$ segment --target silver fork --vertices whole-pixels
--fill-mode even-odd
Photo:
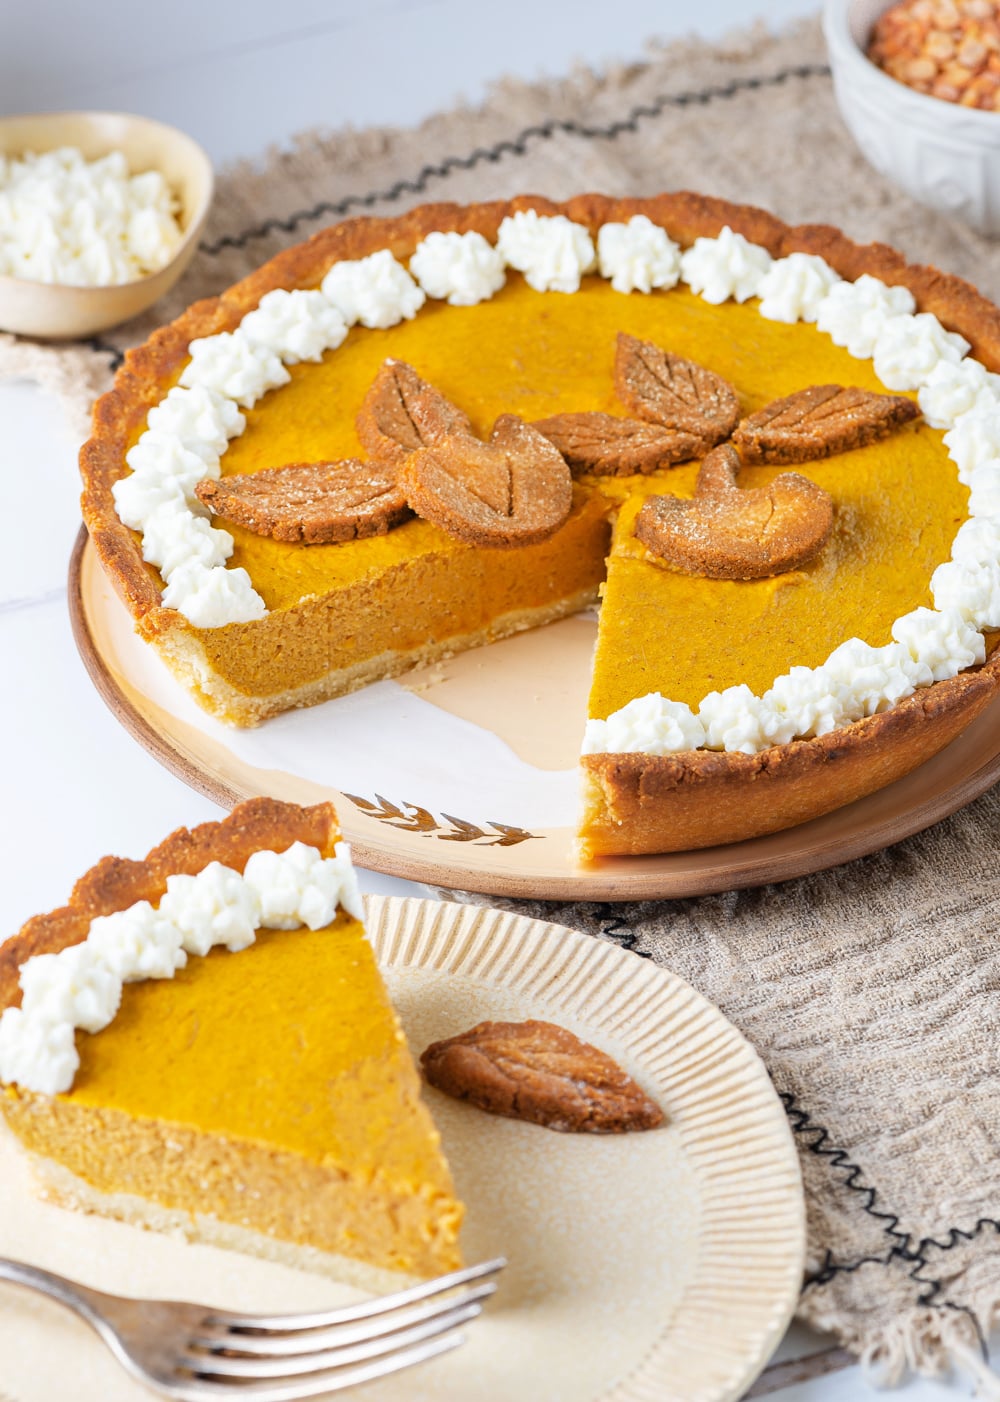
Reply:
[[[283,1315],[239,1315],[181,1302],[128,1299],[106,1294],[33,1266],[0,1258],[0,1280],[31,1287],[66,1305],[90,1323],[126,1370],[140,1381],[181,1402],[212,1402],[250,1398],[258,1402],[296,1402],[373,1380],[441,1354],[463,1342],[459,1328],[481,1312],[484,1301],[498,1288],[494,1277],[507,1263],[502,1257],[424,1282],[394,1294],[330,1311]]]

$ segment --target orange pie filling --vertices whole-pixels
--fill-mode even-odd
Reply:
[[[929,580],[966,515],[966,496],[937,432],[920,422],[877,444],[804,465],[802,471],[832,494],[836,511],[835,535],[817,559],[805,568],[772,578],[731,583],[683,574],[651,555],[632,535],[634,516],[646,493],[693,494],[698,462],[640,477],[580,479],[568,522],[543,544],[504,551],[469,546],[416,518],[382,536],[330,545],[287,544],[226,522],[236,544],[229,565],[245,567],[270,612],[260,621],[198,631],[206,661],[235,693],[272,698],[276,708],[344,690],[427,659],[572,611],[590,600],[608,572],[589,714],[600,718],[650,690],[696,706],[705,693],[745,681],[758,695],[792,665],[817,665],[848,636],[881,645],[896,618],[929,601]],[[515,413],[529,422],[562,412],[595,410],[622,415],[612,384],[615,338],[623,330],[711,368],[735,386],[744,414],[811,384],[832,382],[880,391],[871,363],[853,358],[810,325],[765,321],[752,303],[712,306],[684,288],[624,297],[598,277],[586,277],[576,294],[537,293],[512,272],[490,301],[467,308],[428,303],[416,318],[385,331],[356,329],[320,363],[290,366],[291,382],[260,400],[221,459],[224,476],[295,462],[365,456],[354,427],[357,409],[386,355],[405,360],[466,413],[482,437],[501,413]],[[779,468],[747,466],[740,486],[765,484]],[[611,559],[606,563],[609,524],[621,507]],[[341,679],[331,692],[321,690],[331,672]]]

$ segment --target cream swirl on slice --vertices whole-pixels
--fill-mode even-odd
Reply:
[[[0,1018],[0,1081],[51,1096],[71,1090],[79,1062],[74,1035],[77,1028],[95,1034],[109,1025],[119,1011],[123,984],[148,979],[168,979],[193,956],[205,956],[217,945],[236,953],[254,943],[258,929],[321,929],[333,922],[339,906],[355,919],[363,919],[363,907],[347,844],[337,844],[333,856],[324,858],[319,850],[298,841],[281,853],[262,850],[251,855],[242,874],[215,860],[195,875],[172,874],[157,909],[145,900],[91,922],[85,940],[60,952],[30,957],[19,970],[23,1005],[6,1009]]]

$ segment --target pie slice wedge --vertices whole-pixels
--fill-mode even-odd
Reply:
[[[0,951],[0,1110],[27,1151],[44,1194],[63,1204],[367,1284],[384,1270],[429,1277],[461,1264],[457,1240],[462,1210],[403,1034],[358,917],[355,882],[331,804],[308,808],[262,799],[243,803],[224,821],[174,833],[140,862],[107,857],[78,882],[66,907],[31,920]],[[85,959],[93,947],[106,963],[112,947],[136,961],[128,930],[136,910],[170,947],[155,914],[185,931],[186,961],[170,977],[130,975],[113,1018],[100,1031],[75,1031],[76,1070],[69,1088],[57,1092],[29,1088],[64,1069],[48,1032],[48,1062],[24,1029],[33,1018],[36,1031],[74,996],[79,1020],[101,1021],[86,997],[101,981],[78,967],[67,984],[38,955]],[[256,932],[239,934],[241,912]],[[211,937],[230,940],[199,953]]]

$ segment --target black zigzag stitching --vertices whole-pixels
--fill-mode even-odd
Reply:
[[[554,119],[524,128],[519,134],[487,148],[477,148],[466,156],[448,156],[438,163],[425,165],[413,179],[402,179],[385,190],[347,196],[337,201],[321,201],[308,209],[296,211],[284,218],[272,217],[235,235],[225,235],[213,242],[201,242],[198,251],[213,258],[227,249],[243,248],[251,241],[276,232],[291,234],[301,225],[325,216],[341,217],[354,210],[397,201],[407,194],[422,194],[434,179],[443,179],[460,170],[469,170],[485,162],[495,164],[507,155],[524,156],[532,142],[550,139],[558,134],[571,134],[586,140],[599,139],[612,140],[625,133],[637,131],[640,121],[656,118],[669,108],[683,108],[732,98],[744,92],[782,85],[792,79],[802,80],[830,75],[828,64],[807,64],[789,67],[767,76],[735,79],[726,84],[695,91],[662,96],[650,103],[636,105],[622,118],[603,126],[591,126],[569,119]],[[124,361],[123,352],[95,337],[87,342],[98,353],[108,355],[110,368],[115,372]]]
[[[922,1253],[932,1250],[946,1252],[966,1242],[971,1242],[987,1228],[991,1228],[1000,1235],[1000,1221],[989,1217],[980,1217],[974,1227],[968,1231],[958,1228],[949,1229],[947,1238],[943,1241],[932,1237],[923,1238],[918,1244],[917,1250]]]
[[[651,953],[637,948],[637,936],[629,928],[627,920],[620,916],[605,918],[605,906],[598,904],[594,908],[594,916],[600,923],[599,935],[619,947],[627,950],[642,958],[649,959],[653,957]]]
[[[974,1328],[983,1357],[988,1359],[988,1346],[980,1320],[973,1309],[945,1299],[938,1299],[944,1288],[943,1279],[926,1277],[921,1273],[929,1266],[928,1253],[932,1250],[946,1252],[973,1240],[988,1228],[1000,1234],[1000,1221],[987,1217],[980,1218],[972,1229],[950,1228],[944,1241],[926,1236],[913,1245],[912,1233],[900,1231],[898,1215],[876,1209],[877,1190],[860,1183],[862,1169],[848,1158],[846,1151],[832,1146],[827,1129],[813,1123],[808,1112],[800,1108],[791,1093],[778,1092],[795,1133],[812,1136],[808,1146],[810,1151],[828,1160],[830,1166],[847,1170],[843,1185],[860,1196],[862,1210],[879,1221],[883,1230],[893,1241],[892,1248],[882,1256],[864,1256],[847,1263],[834,1263],[828,1250],[824,1264],[806,1282],[805,1289],[825,1284],[840,1274],[850,1274],[867,1265],[889,1266],[895,1259],[913,1264],[908,1276],[921,1288],[916,1304],[927,1307],[948,1309],[966,1315]]]
[[[845,1176],[841,1180],[843,1186],[857,1194],[863,1211],[878,1221],[883,1231],[894,1243],[885,1256],[865,1257],[848,1264],[834,1264],[829,1251],[823,1265],[807,1282],[807,1286],[824,1284],[840,1273],[850,1273],[869,1263],[888,1264],[893,1259],[916,1260],[920,1259],[910,1250],[911,1234],[899,1230],[899,1218],[896,1214],[879,1210],[875,1205],[878,1199],[877,1190],[862,1183],[862,1168],[850,1160],[845,1150],[833,1146],[827,1129],[814,1123],[809,1113],[799,1106],[795,1096],[786,1092],[778,1092],[794,1132],[806,1139],[809,1152],[826,1159],[831,1168],[845,1170]]]
[[[656,118],[668,109],[689,107],[733,98],[743,92],[783,85],[790,80],[829,76],[830,70],[826,64],[804,64],[783,69],[771,75],[734,79],[728,83],[699,90],[662,96],[649,103],[636,105],[622,118],[603,126],[590,126],[571,119],[553,119],[527,127],[514,137],[502,140],[489,148],[477,148],[466,156],[450,156],[435,164],[427,164],[411,179],[403,179],[384,190],[347,196],[337,201],[321,201],[308,209],[296,211],[284,218],[272,217],[236,235],[225,235],[213,242],[202,242],[200,251],[209,256],[216,256],[227,249],[244,247],[252,240],[277,232],[293,234],[300,225],[324,216],[340,217],[355,209],[369,208],[378,203],[392,203],[406,195],[423,193],[432,181],[446,178],[457,171],[472,169],[483,163],[497,164],[504,156],[524,156],[532,143],[551,139],[560,134],[574,135],[586,140],[613,140],[624,133],[637,131],[640,122]]]
[[[105,343],[98,337],[93,337],[87,343],[96,353],[108,355],[109,359],[109,368],[113,371],[118,371],[124,360],[124,353],[112,345]]]
[[[945,1308],[964,1314],[973,1325],[982,1357],[988,1362],[990,1357],[988,1339],[977,1314],[971,1307],[954,1303],[946,1299],[938,1299],[945,1287],[942,1278],[925,1278],[921,1273],[929,1264],[926,1253],[932,1249],[947,1252],[966,1242],[971,1242],[987,1227],[1000,1234],[1000,1222],[991,1218],[984,1217],[979,1219],[970,1232],[957,1227],[949,1229],[947,1237],[943,1242],[931,1237],[922,1238],[916,1247],[917,1263],[909,1274],[914,1281],[925,1288],[918,1298],[918,1303],[928,1307]]]

